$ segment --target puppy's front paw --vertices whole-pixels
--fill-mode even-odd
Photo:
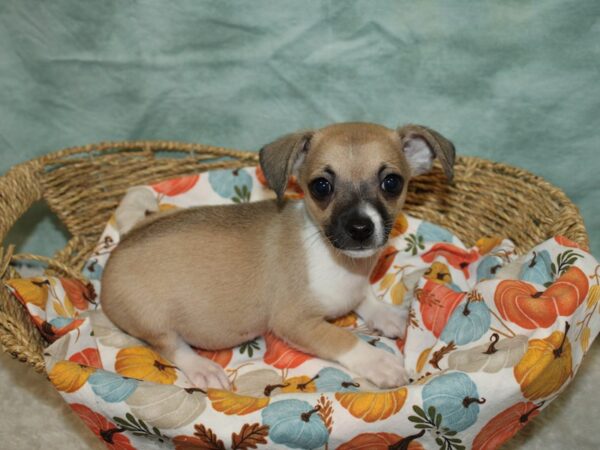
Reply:
[[[406,328],[408,313],[406,309],[380,302],[380,304],[370,308],[363,318],[369,328],[380,331],[385,336],[391,338],[396,338],[404,336]]]
[[[408,376],[403,364],[403,359],[399,356],[389,353],[386,351],[372,347],[363,342],[338,360],[353,372],[362,377],[366,378],[381,388],[389,388],[401,386],[408,383]]]
[[[194,386],[204,390],[208,388],[225,389],[230,389],[230,382],[223,368],[214,362],[202,357],[198,357],[191,360],[191,359],[185,362],[180,368]]]

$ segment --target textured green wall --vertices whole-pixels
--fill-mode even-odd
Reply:
[[[110,139],[180,139],[255,150],[283,132],[340,121],[359,120],[378,122],[391,126],[408,121],[428,124],[452,138],[461,154],[477,155],[525,168],[562,187],[583,211],[596,256],[600,255],[600,182],[598,177],[600,137],[600,2],[594,0],[564,1],[445,2],[329,1],[103,1],[55,0],[51,2],[5,0],[0,3],[0,172],[12,165],[59,148]],[[49,253],[65,241],[54,222],[40,209],[32,213],[13,236],[27,250]]]

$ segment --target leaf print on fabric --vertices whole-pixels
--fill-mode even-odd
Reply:
[[[528,345],[528,336],[520,335],[511,338],[499,339],[499,334],[493,333],[489,344],[485,344],[469,349],[453,352],[448,358],[448,368],[465,372],[475,372],[482,371],[488,373],[495,373],[507,367],[513,367],[520,361],[526,350]]]
[[[570,327],[568,321],[565,325],[565,332],[555,331],[545,339],[533,339],[529,341],[528,348],[524,356],[514,368],[514,374],[517,381],[520,385],[523,396],[530,400],[544,399],[559,390],[572,375],[572,354],[571,345],[567,335]]]
[[[269,431],[269,427],[258,423],[251,424],[244,424],[239,433],[232,433],[232,450],[240,450],[255,449],[258,445],[267,444],[267,438]]]
[[[494,294],[494,302],[503,319],[509,320],[526,329],[546,328],[551,326],[556,320],[558,316],[570,316],[587,296],[589,284],[586,276],[578,267],[572,267],[553,283],[544,291],[540,291],[533,285],[526,282],[513,280],[504,280],[499,283]]]
[[[266,407],[270,403],[270,398],[266,397],[253,397],[240,395],[230,391],[215,389],[208,389],[207,394],[214,409],[227,415],[246,415]]]
[[[126,400],[133,414],[150,425],[163,429],[178,428],[187,425],[196,419],[206,409],[206,395],[197,388],[182,388],[170,385],[150,383],[140,383],[136,390]]]
[[[457,431],[449,429],[448,427],[442,425],[442,415],[438,412],[434,406],[429,406],[426,413],[420,406],[414,405],[413,410],[416,415],[412,415],[408,417],[409,421],[415,424],[414,427],[421,430],[420,432],[404,438],[404,443],[417,439],[425,435],[426,431],[434,438],[436,443],[440,449],[449,450],[465,450],[466,448],[461,439],[457,435]],[[396,444],[389,448],[398,450],[403,449],[402,443],[398,443],[401,445]]]
[[[123,429],[130,432],[135,436],[140,436],[152,441],[159,443],[169,443],[169,438],[163,434],[157,427],[150,428],[142,419],[136,419],[131,413],[126,413],[125,418],[113,417],[113,420]]]
[[[406,388],[401,388],[393,391],[369,392],[348,392],[344,393],[340,392],[336,393],[335,397],[340,403],[351,415],[369,423],[386,419],[400,410],[404,404],[408,393]]]
[[[111,422],[102,415],[93,411],[84,404],[74,403],[69,405],[73,410],[93,433],[101,439],[110,450],[136,450],[131,444],[130,440],[126,435],[122,434],[125,430]]]
[[[524,427],[534,418],[538,415],[540,406],[530,402],[520,402],[505,410],[489,421],[480,431],[473,442],[473,450],[494,450],[499,448],[500,446],[511,438]]]
[[[421,251],[425,249],[424,240],[422,235],[409,234],[408,236],[403,239],[406,241],[406,246],[403,251],[409,253],[413,256],[417,255]]]
[[[264,337],[266,345],[266,351],[264,357],[264,362],[275,367],[280,369],[295,368],[312,358],[312,356],[299,350],[294,349],[282,340],[278,338],[272,333],[269,333]]]
[[[239,350],[240,354],[247,354],[250,359],[254,356],[254,350],[259,351],[260,349],[260,345],[257,338],[254,339],[246,342],[240,345]]]
[[[194,427],[195,431],[193,436],[180,435],[176,436],[172,439],[176,450],[226,450],[222,440],[218,439],[217,435],[210,429],[201,424],[196,424]]]
[[[178,195],[182,194],[192,189],[198,182],[200,178],[199,173],[194,175],[186,176],[167,180],[151,185],[152,189],[158,193],[164,195],[172,197]]]
[[[105,401],[111,403],[116,403],[124,401],[135,391],[139,383],[137,379],[126,378],[113,373],[102,370],[94,372],[89,378],[88,382],[94,393],[100,397]]]
[[[119,351],[116,356],[115,369],[118,373],[124,376],[163,384],[173,384],[177,378],[176,367],[171,364],[150,348],[140,346],[126,348]]]
[[[422,392],[423,402],[423,410],[427,411],[431,406],[442,416],[441,425],[457,432],[463,431],[473,425],[477,420],[481,404],[484,404],[486,400],[479,397],[477,387],[467,374],[459,372],[453,372],[436,376],[429,381],[424,387]]]
[[[308,449],[316,449],[326,444],[329,438],[328,431],[321,417],[317,413],[320,407],[314,407],[306,401],[294,399],[272,402],[267,408],[263,409],[261,413],[263,423],[269,426],[269,431],[271,440],[276,443],[285,445],[291,448]]]

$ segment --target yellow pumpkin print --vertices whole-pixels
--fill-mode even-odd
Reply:
[[[408,222],[407,218],[404,214],[400,213],[396,218],[395,222],[392,229],[390,233],[391,237],[396,237],[403,234],[407,231],[408,227]]]
[[[492,237],[484,237],[479,239],[475,244],[478,249],[480,254],[484,255],[488,253],[503,242],[503,238],[498,236],[494,236]]]
[[[558,391],[572,374],[572,351],[570,342],[566,334],[569,328],[568,322],[565,332],[555,331],[545,339],[532,339],[524,356],[514,368],[514,374],[524,396],[530,400],[545,398]]]
[[[427,270],[424,275],[425,278],[439,284],[445,284],[452,283],[453,279],[451,274],[447,265],[443,263],[435,261],[431,265]]]
[[[52,368],[49,374],[49,378],[53,385],[60,391],[70,393],[77,391],[83,386],[90,376],[95,370],[93,367],[87,367],[71,361],[64,360],[56,363]]]
[[[335,394],[336,398],[343,407],[353,416],[369,423],[389,418],[392,415],[397,413],[403,406],[407,396],[407,388],[402,388],[393,391],[375,392],[339,392]]]
[[[339,327],[356,327],[357,323],[357,317],[356,313],[352,312],[349,313],[343,316],[338,317],[329,321],[331,323]]]
[[[317,388],[313,378],[304,375],[287,378],[284,382],[284,386],[279,389],[277,393],[298,393],[296,392],[312,393],[317,391]]]
[[[118,352],[116,357],[115,368],[118,373],[124,376],[162,384],[173,384],[177,378],[176,367],[172,365],[158,354],[151,349],[146,347],[139,346],[122,349]]]
[[[245,415],[261,409],[267,406],[270,401],[270,397],[255,397],[238,395],[230,391],[214,389],[208,389],[207,394],[211,402],[213,408],[218,411],[228,415]]]
[[[21,279],[13,279],[8,281],[7,284],[13,288],[17,292],[17,296],[21,302],[25,304],[30,303],[45,311],[50,285],[50,280],[42,277],[35,277],[37,278]]]

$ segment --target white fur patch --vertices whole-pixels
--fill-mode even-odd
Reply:
[[[430,171],[432,167],[434,157],[432,151],[424,139],[418,137],[414,137],[407,140],[404,145],[404,150],[406,157],[411,169],[412,176],[414,176],[426,173]]]
[[[314,296],[319,300],[327,317],[332,318],[345,314],[354,309],[366,296],[369,285],[367,276],[349,271],[334,258],[335,252],[317,227],[306,213],[302,236],[307,258],[306,264],[308,275],[309,287]]]

